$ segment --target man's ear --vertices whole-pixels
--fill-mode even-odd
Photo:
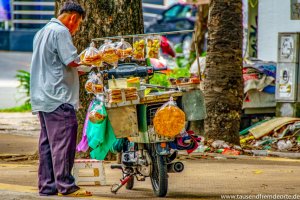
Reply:
[[[77,20],[77,14],[75,13],[70,15],[72,16],[70,18],[72,22],[76,22]]]

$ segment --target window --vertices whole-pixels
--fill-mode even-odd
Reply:
[[[176,6],[172,7],[164,13],[165,18],[169,19],[170,18],[176,18],[178,14],[182,8],[180,5],[174,5]]]
[[[178,17],[183,18],[187,17],[191,17],[192,15],[192,10],[189,6],[185,6],[178,15]]]

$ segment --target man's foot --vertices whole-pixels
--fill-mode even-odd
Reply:
[[[64,194],[58,193],[58,196],[62,196],[75,197],[83,197],[92,196],[92,193],[83,189],[80,189],[72,193],[68,194]]]
[[[59,193],[55,192],[57,193],[39,193],[40,196],[48,196],[57,195]]]

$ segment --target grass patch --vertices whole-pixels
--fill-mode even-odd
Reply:
[[[0,112],[30,112],[31,110],[31,104],[23,104],[23,105],[10,108],[0,109]]]

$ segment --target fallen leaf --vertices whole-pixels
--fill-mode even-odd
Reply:
[[[263,170],[254,170],[253,173],[255,174],[259,174],[263,173]]]

